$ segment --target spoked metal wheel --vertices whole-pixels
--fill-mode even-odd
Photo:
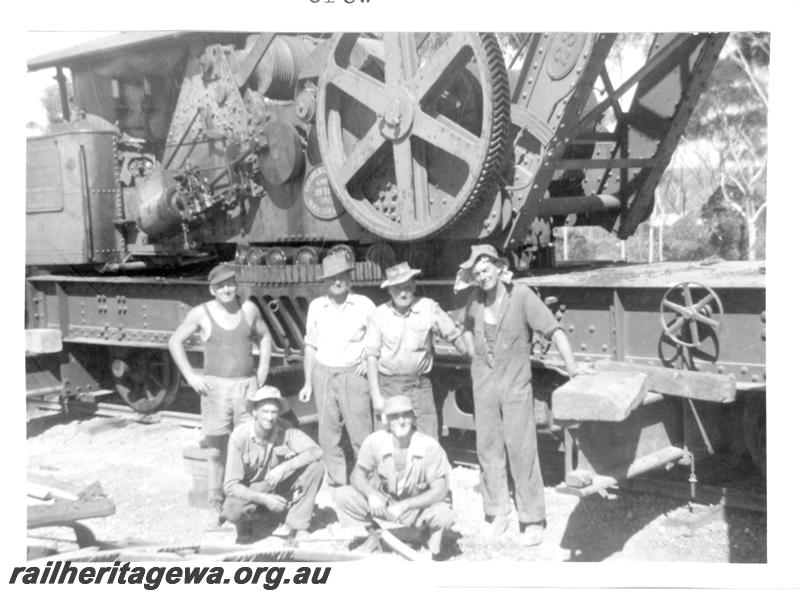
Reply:
[[[661,303],[661,321],[663,330],[669,338],[679,345],[694,348],[699,347],[708,333],[715,333],[720,330],[723,313],[723,306],[717,294],[711,289],[699,283],[686,282],[674,286],[664,294]]]
[[[138,349],[112,359],[112,374],[116,390],[125,402],[139,413],[150,413],[167,408],[175,399],[180,384],[180,373],[166,350],[156,349]]]
[[[452,225],[492,188],[494,177],[504,153],[510,125],[509,83],[498,41],[490,34],[464,33],[440,34],[388,33],[378,36],[350,33],[333,36],[333,49],[321,75],[317,105],[317,119],[321,155],[335,193],[349,213],[368,230],[384,238],[396,241],[420,240]]]

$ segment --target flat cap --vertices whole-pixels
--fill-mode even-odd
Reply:
[[[211,269],[208,275],[208,283],[211,285],[215,285],[236,277],[236,271],[232,266],[225,264],[220,264]]]

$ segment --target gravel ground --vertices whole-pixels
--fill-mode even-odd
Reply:
[[[541,449],[545,477],[548,523],[543,544],[535,548],[524,548],[514,533],[500,539],[491,539],[483,522],[476,467],[456,465],[451,482],[457,521],[444,546],[445,555],[452,561],[496,559],[554,561],[683,561],[727,563],[766,562],[766,515],[711,505],[689,505],[682,501],[643,493],[619,492],[613,500],[594,496],[583,500],[554,491],[560,474],[556,450],[544,443]],[[98,481],[117,506],[114,516],[84,521],[100,540],[124,541],[157,545],[234,544],[233,529],[207,530],[209,511],[189,505],[188,494],[193,480],[183,458],[183,448],[198,445],[199,431],[165,423],[143,424],[127,420],[111,420],[98,417],[80,420],[28,410],[27,452],[29,470],[62,480],[86,484]],[[317,499],[318,508],[307,544],[316,549],[345,550],[353,533],[342,529],[337,522],[328,491],[324,486]],[[69,548],[70,531],[58,527],[29,531],[36,544],[55,545],[62,551]],[[273,537],[262,544],[278,543]]]

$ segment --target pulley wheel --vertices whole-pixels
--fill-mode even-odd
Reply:
[[[166,350],[156,349],[138,349],[122,357],[112,360],[112,377],[117,391],[124,401],[136,411],[142,413],[150,413],[167,408],[175,400],[180,382],[180,373]]]
[[[347,211],[366,229],[386,239],[405,242],[428,237],[455,223],[490,190],[504,153],[510,124],[509,87],[503,56],[496,39],[492,34],[464,33],[441,34],[387,33],[380,38],[354,33],[333,36],[332,49],[320,78],[317,102],[317,122],[320,152],[333,189]]]
[[[686,347],[699,347],[703,341],[703,331],[718,331],[721,327],[721,318],[723,314],[723,306],[717,294],[711,289],[699,283],[685,282],[674,286],[667,291],[662,298],[660,308],[662,327],[665,333],[673,342]]]

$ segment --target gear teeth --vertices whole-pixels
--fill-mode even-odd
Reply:
[[[495,35],[490,33],[480,33],[479,35],[486,57],[486,61],[489,68],[492,93],[492,114],[489,132],[490,139],[486,159],[483,164],[475,186],[459,211],[443,229],[448,229],[457,223],[477,205],[484,197],[490,197],[490,192],[495,189],[497,176],[501,169],[507,146],[510,130],[510,85],[503,55]]]

